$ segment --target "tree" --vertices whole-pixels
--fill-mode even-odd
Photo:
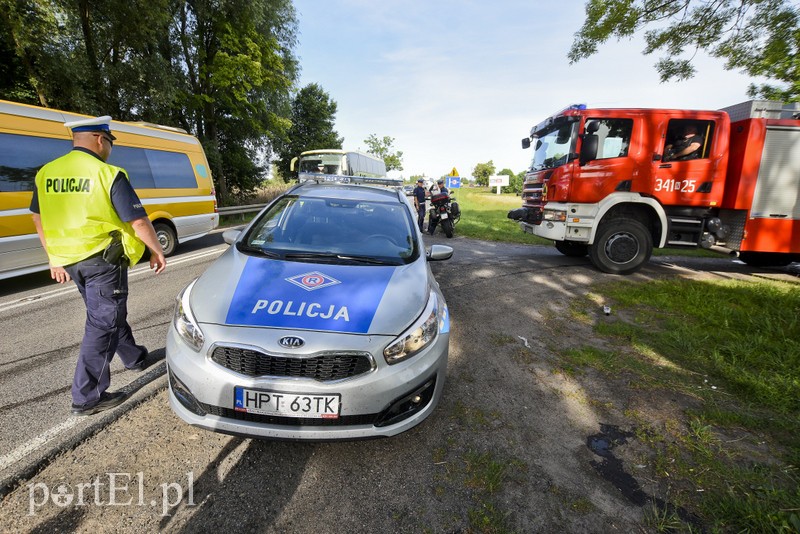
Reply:
[[[490,160],[486,163],[478,163],[475,167],[472,175],[475,179],[477,185],[482,186],[488,186],[489,182],[489,177],[495,175],[495,166],[492,160]]]
[[[262,180],[266,168],[258,160],[270,160],[274,144],[284,138],[290,125],[290,91],[297,77],[297,61],[292,52],[296,42],[297,22],[292,0],[152,0],[144,9],[141,2],[117,0],[0,0],[0,74],[10,73],[16,81],[0,80],[0,97],[94,115],[108,114],[119,120],[140,120],[180,127],[197,135],[205,148],[221,202],[246,194]]]
[[[296,40],[296,16],[291,0],[196,0],[180,2],[177,31],[181,49],[180,63],[185,71],[186,91],[179,100],[187,128],[196,132],[203,143],[217,184],[217,193],[223,203],[238,196],[243,196],[263,180],[266,169],[256,164],[259,154],[269,160],[273,144],[284,138],[290,126],[290,89],[297,76],[297,63],[292,53]]]
[[[381,140],[374,134],[370,134],[369,138],[363,141],[367,144],[369,152],[383,159],[386,165],[386,171],[395,170],[403,171],[402,161],[403,151],[395,151],[393,145],[395,139],[385,135]]]
[[[308,150],[334,148],[342,149],[343,140],[334,129],[335,116],[337,111],[337,104],[319,85],[312,83],[301,89],[293,99],[291,107],[291,126],[288,131],[287,137],[281,144],[279,151],[279,159],[276,164],[280,176],[287,182],[292,178],[296,177],[296,172],[292,173],[290,169],[291,160],[302,152]]]
[[[586,20],[578,33],[568,54],[569,60],[573,63],[596,53],[599,45],[614,37],[618,39],[627,38],[648,27],[644,34],[646,45],[643,54],[650,54],[658,50],[666,54],[654,64],[662,81],[690,79],[696,72],[692,62],[698,51],[704,51],[713,57],[724,59],[726,70],[739,70],[753,77],[765,77],[783,85],[751,84],[748,91],[751,97],[791,101],[800,100],[800,9],[793,0],[694,0],[666,1],[644,0],[589,0],[586,5]]]

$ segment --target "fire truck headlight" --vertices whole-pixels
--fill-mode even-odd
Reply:
[[[566,212],[561,210],[551,210],[545,209],[543,212],[543,220],[547,221],[562,222],[566,222],[567,216]]]

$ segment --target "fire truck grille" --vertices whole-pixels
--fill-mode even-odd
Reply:
[[[262,376],[308,378],[323,382],[350,378],[371,371],[373,367],[372,360],[368,354],[356,352],[341,352],[325,353],[306,358],[281,356],[267,354],[256,350],[237,347],[217,346],[212,353],[211,359],[220,365],[235,372],[250,376]]]

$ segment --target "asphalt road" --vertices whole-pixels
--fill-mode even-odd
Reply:
[[[70,387],[83,331],[85,308],[74,283],[60,285],[50,280],[49,271],[0,281],[0,419],[3,431],[0,435],[0,489],[26,473],[67,444],[76,442],[93,432],[99,420],[109,421],[123,411],[91,417],[74,417],[69,412],[71,404]],[[200,239],[185,243],[178,254],[168,259],[168,269],[160,275],[154,275],[146,263],[140,263],[129,271],[129,320],[138,343],[143,344],[150,350],[153,363],[145,372],[138,374],[125,370],[117,358],[112,363],[112,390],[123,388],[132,393],[138,392],[164,373],[163,361],[166,331],[173,314],[175,296],[227,248],[219,231]]]
[[[5,496],[0,526],[23,530],[58,526],[59,530],[208,531],[224,528],[268,532],[468,531],[482,524],[521,532],[640,530],[643,512],[641,503],[632,503],[589,465],[596,458],[585,445],[610,419],[585,401],[588,390],[601,391],[597,384],[577,384],[553,374],[548,361],[557,350],[553,340],[579,333],[567,331],[570,302],[585,295],[592,283],[615,280],[647,281],[662,276],[678,276],[703,271],[718,277],[763,277],[797,280],[797,265],[781,270],[755,270],[724,257],[708,259],[657,257],[638,274],[624,278],[599,273],[586,258],[565,258],[551,247],[491,243],[438,234],[425,240],[456,249],[452,260],[430,264],[449,304],[453,320],[448,381],[441,407],[422,425],[398,437],[350,444],[293,444],[260,442],[194,430],[169,412],[164,396],[165,378],[163,364],[166,329],[173,314],[174,296],[226,248],[219,232],[186,245],[161,275],[154,275],[142,263],[130,272],[129,321],[138,340],[150,348],[155,361],[144,374],[125,371],[116,360],[112,371],[112,389],[126,388],[134,397],[115,410],[84,419],[71,416],[69,387],[82,333],[83,305],[73,285],[59,286],[49,281],[47,273],[0,282],[0,488]],[[142,477],[138,486],[184,485],[184,502],[164,515],[154,506],[59,508],[60,505],[43,506],[41,515],[29,514],[34,481],[53,490],[60,479],[68,484],[113,471]],[[503,467],[496,489],[490,484],[492,468]],[[193,494],[187,496],[185,479],[191,473]]]

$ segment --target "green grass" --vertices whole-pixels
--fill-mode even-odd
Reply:
[[[622,281],[593,288],[594,294],[602,294],[615,310],[614,320],[598,322],[595,332],[616,342],[617,349],[607,351],[586,347],[566,352],[563,357],[565,369],[574,375],[589,366],[609,375],[629,374],[631,387],[652,389],[654,396],[667,396],[672,389],[698,401],[695,407],[685,412],[683,419],[658,427],[635,413],[627,414],[638,428],[637,437],[653,449],[656,477],[673,488],[670,498],[674,504],[692,510],[712,531],[751,532],[793,532],[800,528],[800,300],[800,284],[765,281],[704,281],[674,279],[635,284]],[[658,531],[671,531],[678,518],[657,509],[650,519]],[[742,435],[742,429],[762,443],[754,449],[737,448],[737,440],[726,437]],[[692,525],[682,525],[678,530],[690,529]]]
[[[461,209],[462,215],[455,231],[457,235],[483,240],[511,242],[515,243],[551,245],[552,241],[536,237],[521,230],[517,222],[507,218],[508,211],[522,207],[521,197],[511,194],[505,194],[497,195],[494,191],[487,188],[478,188],[464,187],[451,191]]]

